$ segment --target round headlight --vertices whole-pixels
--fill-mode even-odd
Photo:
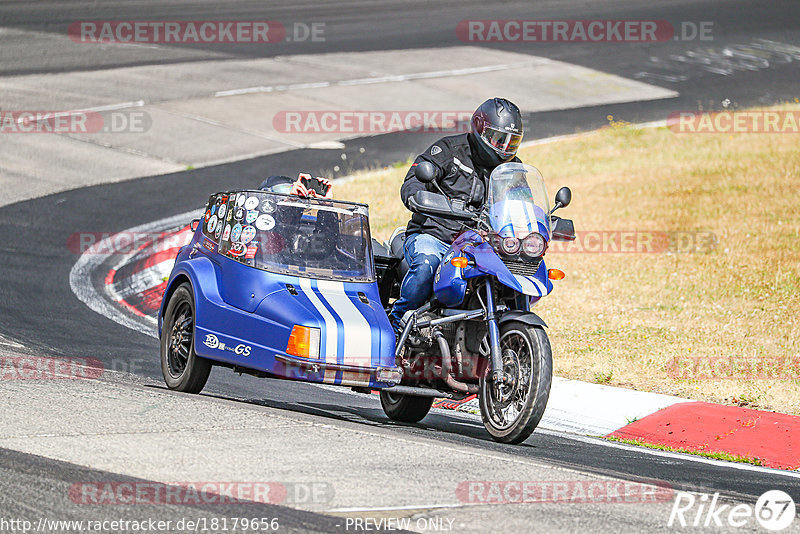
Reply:
[[[520,240],[515,237],[507,237],[503,239],[502,244],[503,250],[506,254],[513,255],[518,253],[520,249]]]
[[[538,233],[532,233],[523,240],[522,249],[524,254],[531,257],[536,257],[540,256],[545,252],[546,242],[543,236]]]

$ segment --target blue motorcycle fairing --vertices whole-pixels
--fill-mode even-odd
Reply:
[[[541,261],[534,276],[513,275],[517,281],[522,287],[522,293],[532,296],[537,297],[547,296],[553,289],[552,281],[549,278],[547,268],[544,261]]]
[[[468,229],[457,236],[438,268],[434,280],[434,293],[437,299],[447,306],[459,306],[463,301],[466,289],[466,280],[479,276],[493,275],[503,284],[523,294],[539,297],[547,295],[553,288],[552,283],[548,278],[545,263],[541,261],[537,270],[533,277],[512,274],[489,243],[485,242],[478,233]],[[453,266],[449,260],[458,255],[463,255],[474,261],[475,265],[471,265],[463,268]]]

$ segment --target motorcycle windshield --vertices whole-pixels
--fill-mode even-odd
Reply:
[[[543,179],[537,168],[525,164],[510,162],[497,166],[490,176],[488,189],[487,204],[490,223],[494,232],[502,238],[514,237],[521,240],[534,232],[541,234],[546,240],[550,240],[550,223],[548,199]]]
[[[220,225],[222,229],[218,235],[219,254],[253,267],[271,272],[311,278],[355,282],[374,282],[374,268],[372,260],[367,206],[341,201],[315,199],[257,191],[230,193]]]

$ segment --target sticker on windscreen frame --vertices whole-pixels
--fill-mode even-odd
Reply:
[[[271,215],[263,214],[256,219],[255,224],[256,228],[262,231],[267,231],[272,230],[275,226],[275,219]]]
[[[254,196],[249,196],[246,200],[244,204],[245,209],[250,210],[254,210],[258,207],[259,203],[259,201],[258,197]]]
[[[261,211],[265,213],[272,213],[274,212],[276,208],[275,203],[272,199],[266,199],[262,202],[261,207]]]
[[[240,239],[242,231],[242,227],[241,225],[237,223],[232,229],[230,237],[231,242],[238,242]]]
[[[243,257],[246,253],[246,246],[239,242],[233,242],[230,247],[229,254],[236,257]]]
[[[252,226],[248,225],[242,229],[241,233],[240,240],[243,244],[247,244],[253,240],[256,234],[256,229]]]
[[[218,221],[218,219],[216,215],[211,215],[207,222],[207,229],[208,233],[213,234],[216,228]]]

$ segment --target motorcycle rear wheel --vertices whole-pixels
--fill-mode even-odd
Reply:
[[[511,321],[502,325],[500,329],[500,341],[504,371],[511,380],[501,392],[497,389],[491,379],[491,370],[487,368],[487,372],[480,380],[479,402],[482,419],[485,427],[495,441],[512,444],[522,443],[534,431],[541,419],[547,404],[552,378],[552,355],[549,340],[544,330],[540,327],[535,327],[516,321]]]
[[[401,422],[414,423],[418,422],[424,418],[430,410],[433,402],[433,397],[424,397],[399,394],[381,390],[380,395],[381,404],[385,413],[390,419]]]

